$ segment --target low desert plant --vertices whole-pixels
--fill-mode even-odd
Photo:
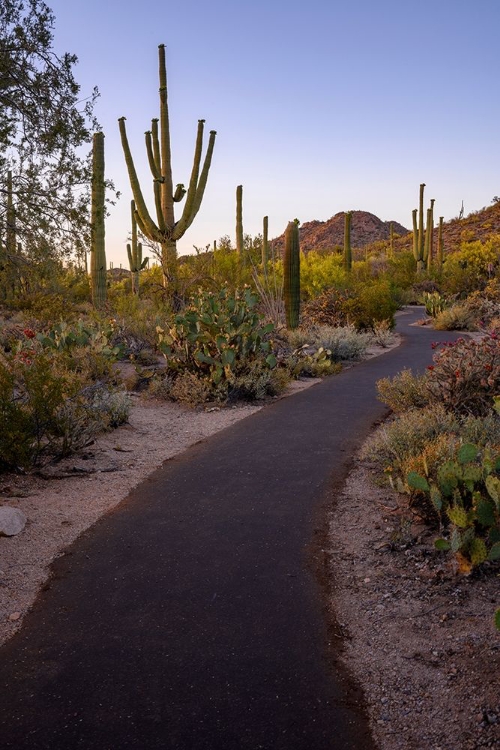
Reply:
[[[437,330],[447,330],[470,331],[477,330],[477,317],[470,309],[468,305],[464,302],[457,302],[451,306],[437,313],[434,322],[434,328]]]
[[[429,402],[430,395],[426,391],[426,387],[427,375],[414,375],[410,369],[405,369],[392,378],[385,378],[380,380],[376,383],[379,399],[384,403],[395,413],[400,413],[415,408],[424,408]]]

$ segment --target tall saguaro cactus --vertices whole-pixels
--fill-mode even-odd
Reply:
[[[351,237],[351,227],[352,211],[347,211],[344,215],[344,266],[345,270],[349,273],[352,268],[352,260]]]
[[[296,219],[289,223],[285,231],[284,268],[284,295],[286,324],[289,329],[293,329],[297,328],[299,324],[300,306],[300,253],[299,230],[299,221]]]
[[[243,217],[242,204],[243,188],[240,184],[236,189],[236,248],[241,262],[243,259],[244,248],[243,231]]]
[[[425,265],[425,247],[424,224],[424,195],[425,183],[420,184],[419,199],[419,218],[418,241],[417,271],[422,271]]]
[[[263,231],[262,248],[261,257],[263,270],[264,274],[267,274],[267,269],[269,258],[269,253],[268,230],[268,216],[263,216]]]
[[[148,261],[148,258],[143,259],[142,243],[138,242],[137,235],[137,227],[135,203],[132,199],[131,204],[131,216],[132,224],[131,243],[127,243],[127,252],[131,274],[132,294],[139,295],[139,276],[140,272],[146,265]]]
[[[177,294],[177,253],[176,242],[181,238],[192,223],[200,208],[204,193],[211,164],[216,132],[211,130],[203,166],[200,171],[203,146],[204,120],[199,120],[191,175],[183,211],[179,221],[174,220],[174,203],[181,201],[186,193],[184,186],[179,183],[173,191],[166,69],[165,56],[165,47],[162,43],[159,47],[159,75],[160,117],[158,130],[158,119],[153,119],[151,131],[147,131],[145,135],[147,155],[153,178],[153,183],[156,213],[156,223],[152,218],[147,208],[136,171],[126,132],[125,117],[119,118],[119,125],[121,140],[136,208],[136,218],[139,229],[149,239],[160,244],[161,251],[164,287],[171,286],[174,298]]]
[[[98,309],[106,303],[106,266],[105,243],[105,168],[104,145],[104,135],[101,131],[93,135],[92,180],[91,211],[91,283],[92,303]]]

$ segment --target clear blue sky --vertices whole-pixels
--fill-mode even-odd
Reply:
[[[196,219],[178,245],[181,255],[227,234],[235,238],[235,187],[242,183],[244,231],[252,235],[262,232],[262,217],[268,214],[270,237],[280,235],[290,218],[326,220],[339,211],[360,209],[411,226],[411,210],[417,206],[419,183],[427,183],[426,197],[436,199],[436,216],[455,217],[464,199],[465,214],[489,204],[500,191],[500,98],[498,94],[500,6],[499,0],[349,0],[252,0],[244,3],[239,0],[46,0],[56,16],[54,50],[72,52],[80,58],[74,73],[84,96],[97,84],[101,94],[95,111],[106,135],[106,172],[123,195],[107,221],[107,257],[116,264],[127,265],[125,244],[130,227],[129,210],[131,195],[119,139],[117,119],[126,115],[129,139],[146,199],[153,211],[152,186],[142,135],[158,112],[157,44],[166,44],[174,183],[189,181],[197,120],[206,119],[206,132],[214,128],[218,134],[204,201]]]

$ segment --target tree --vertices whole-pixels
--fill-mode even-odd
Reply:
[[[82,155],[81,147],[91,141],[91,132],[99,129],[93,117],[93,106],[98,93],[96,88],[85,101],[80,98],[80,88],[72,74],[77,57],[68,53],[58,56],[53,49],[53,31],[55,19],[51,9],[41,0],[0,0],[0,188],[3,199],[0,208],[0,219],[6,210],[5,176],[9,168],[12,172],[17,234],[26,258],[35,261],[67,255],[72,252],[81,253],[87,248],[89,235],[90,147],[87,155]]]

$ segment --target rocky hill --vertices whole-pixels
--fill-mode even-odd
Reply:
[[[335,247],[343,247],[344,237],[344,212],[339,212],[326,221],[313,220],[300,225],[300,246],[302,251],[307,252],[311,250],[331,249]],[[389,239],[391,221],[383,221],[373,214],[365,211],[353,211],[351,222],[351,244],[353,248],[363,248],[367,245],[377,241]],[[397,222],[393,222],[394,232],[400,236],[405,235],[410,231]],[[284,244],[284,234],[274,240],[275,251],[280,251]]]

